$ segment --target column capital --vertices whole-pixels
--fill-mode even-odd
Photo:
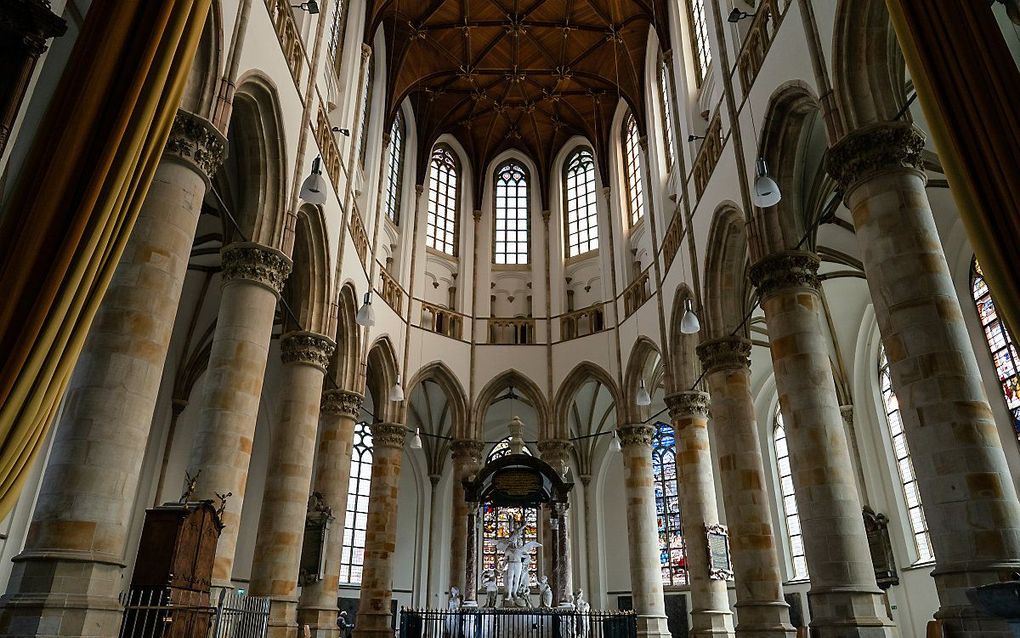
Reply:
[[[373,447],[388,447],[402,449],[405,441],[407,430],[403,424],[380,422],[382,423],[374,423],[369,426],[371,431]]]
[[[537,446],[541,458],[547,461],[551,459],[559,460],[567,458],[572,447],[572,443],[568,440],[564,439],[547,439],[538,441]]]
[[[655,431],[654,426],[643,424],[635,424],[618,427],[618,437],[623,447],[640,446],[646,446],[650,448]]]
[[[848,134],[831,148],[826,157],[826,170],[839,184],[845,198],[852,190],[865,181],[887,172],[905,170],[923,171],[923,153],[926,138],[923,133],[908,122],[882,122],[865,126]]]
[[[454,439],[451,443],[451,456],[455,464],[459,463],[463,463],[467,465],[477,465],[481,464],[484,445],[482,441],[475,439]]]
[[[669,410],[670,417],[675,421],[690,417],[696,417],[707,418],[709,415],[709,406],[710,402],[708,394],[704,392],[692,391],[684,391],[665,396],[665,402]]]
[[[224,284],[236,280],[244,280],[265,287],[279,296],[292,268],[292,261],[281,251],[252,242],[235,242],[221,249],[222,261],[222,276]]]
[[[295,331],[283,335],[281,339],[281,359],[284,364],[302,364],[314,366],[324,373],[327,369],[331,358],[336,346],[335,342],[323,335],[305,331]]]
[[[212,177],[219,168],[226,157],[227,152],[226,147],[227,139],[209,120],[179,108],[173,122],[169,137],[164,149],[164,156],[172,158],[193,167],[195,171],[202,175],[208,186]]]
[[[820,282],[817,276],[817,272],[820,262],[818,256],[813,253],[805,251],[782,251],[767,256],[752,266],[749,274],[752,281],[757,288],[762,298],[767,297],[780,291],[788,289],[805,288],[816,290],[820,289]]]
[[[340,416],[346,416],[357,421],[364,398],[362,394],[340,389],[330,389],[323,392],[321,397],[320,408],[321,413],[329,415]]]
[[[719,370],[749,369],[752,344],[748,339],[738,336],[730,336],[704,341],[697,346],[696,351],[706,375]]]

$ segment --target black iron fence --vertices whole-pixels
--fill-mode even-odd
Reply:
[[[636,617],[632,611],[600,611],[578,612],[572,609],[514,609],[462,608],[448,610],[402,609],[400,613],[400,629],[399,638],[636,638]]]
[[[119,636],[123,638],[170,638],[204,636],[208,638],[264,638],[267,632],[270,602],[268,598],[251,596],[227,590],[220,590],[213,604],[208,594],[167,588],[131,589],[121,595],[121,602],[124,607],[124,616]]]

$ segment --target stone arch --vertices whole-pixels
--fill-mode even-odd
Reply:
[[[283,297],[294,316],[284,318],[285,329],[299,329],[324,334],[329,333],[330,283],[329,250],[322,208],[305,204],[299,209],[294,238],[294,245],[292,254],[293,268],[283,291]],[[290,325],[296,319],[298,326]]]
[[[216,104],[216,96],[223,55],[223,34],[222,5],[220,0],[214,0],[211,5],[181,99],[180,108],[189,112],[211,120]]]
[[[839,0],[835,13],[833,50],[834,90],[842,120],[842,130],[838,131],[840,137],[867,124],[892,120],[906,103],[906,72],[904,59],[898,44],[884,0]]]
[[[538,420],[537,428],[541,433],[547,427],[551,416],[548,403],[542,391],[536,383],[516,369],[508,369],[490,380],[476,397],[466,438],[482,439],[482,429],[487,411],[502,390],[512,386],[521,392],[523,396],[532,406],[536,413]]]
[[[549,431],[545,433],[546,438],[569,438],[569,411],[581,386],[590,381],[596,381],[608,390],[615,405],[621,405],[622,399],[618,386],[609,374],[603,368],[589,361],[585,361],[578,364],[561,382],[559,391],[554,399],[555,421]]]
[[[369,350],[366,364],[365,381],[365,392],[370,396],[374,410],[374,422],[399,422],[403,407],[399,403],[390,401],[388,397],[390,390],[396,381],[399,368],[397,363],[396,352],[388,336],[383,336],[378,339]]]
[[[410,396],[426,382],[431,382],[437,385],[442,391],[446,398],[452,426],[449,435],[455,438],[463,438],[468,429],[468,406],[466,392],[458,379],[447,365],[439,361],[434,361],[425,366],[418,371],[408,384],[408,396]],[[448,434],[441,432],[433,432],[433,434]]]
[[[632,348],[628,361],[624,378],[624,384],[622,401],[618,405],[618,418],[621,424],[635,423],[643,421],[643,412],[648,409],[637,406],[635,399],[641,380],[645,379],[647,391],[651,394],[662,380],[663,376],[661,352],[656,344],[647,337],[639,337]]]
[[[338,295],[338,315],[335,338],[337,346],[330,367],[329,376],[335,383],[338,388],[349,390],[355,390],[360,359],[360,331],[355,319],[358,308],[358,298],[353,284],[349,281],[343,284]]]
[[[745,301],[748,297],[749,281],[747,276],[748,260],[748,245],[745,219],[739,209],[733,203],[723,203],[715,212],[708,236],[704,284],[705,295],[703,320],[708,338],[717,338],[729,335],[739,328],[748,309]],[[747,336],[746,325],[739,336]]]
[[[684,335],[681,330],[681,323],[685,310],[686,301],[690,299],[694,307],[698,311],[695,295],[685,282],[678,286],[674,299],[671,314],[669,336],[669,347],[670,355],[668,359],[671,370],[672,388],[666,388],[666,392],[688,391],[696,381],[700,373],[700,366],[696,351],[698,340],[698,334]]]

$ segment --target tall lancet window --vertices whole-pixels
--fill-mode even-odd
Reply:
[[[454,155],[448,147],[440,145],[433,152],[430,164],[429,193],[426,235],[426,243],[428,247],[449,255],[456,255],[457,234],[458,169]]]
[[[368,506],[373,453],[371,432],[367,422],[358,422],[355,427],[352,452],[341,557],[339,582],[350,584],[360,584],[362,577],[367,521]]]
[[[672,115],[673,109],[672,101],[673,99],[673,93],[671,77],[667,59],[664,59],[660,65],[660,91],[662,106],[662,112],[665,152],[667,164],[667,169],[672,167],[674,160],[674,148],[675,141]]]
[[[568,160],[565,173],[566,231],[567,256],[572,257],[596,250],[599,244],[596,185],[595,180],[595,161],[590,149],[582,148],[573,153]]]
[[[332,65],[335,72],[339,75],[341,63],[341,54],[343,43],[343,34],[345,19],[345,0],[336,0],[333,6],[332,20],[330,25],[327,43],[327,55]]]
[[[687,0],[691,36],[694,55],[696,77],[699,88],[705,79],[712,61],[712,54],[704,0]]]
[[[880,391],[885,412],[893,459],[895,463],[907,510],[908,519],[913,538],[913,542],[918,558],[918,562],[927,562],[934,559],[931,542],[915,475],[905,434],[897,397],[893,389],[888,361],[883,346],[879,354],[879,369]]]
[[[525,543],[538,540],[538,511],[536,507],[496,506],[487,502],[483,507],[482,518],[483,532],[482,555],[482,570],[498,570],[498,585],[505,586],[506,562],[504,554],[499,551],[498,543],[507,539],[519,526],[524,525],[523,538]],[[487,464],[510,453],[510,437],[506,437],[495,445],[486,459]],[[538,585],[538,564],[537,547],[530,552],[529,575],[529,584]],[[524,453],[531,455],[530,450],[525,446]]]
[[[625,173],[628,196],[629,218],[631,227],[635,225],[644,217],[645,204],[642,177],[642,165],[640,135],[635,116],[629,112],[624,122],[624,149]]]
[[[998,315],[988,287],[976,258],[972,266],[972,292],[985,337],[997,374],[1005,401],[1013,419],[1014,433],[1020,438],[1020,360],[1015,342]]]
[[[496,172],[495,183],[494,263],[501,265],[524,265],[529,263],[529,191],[527,174],[523,166],[518,162],[512,160],[502,165]]]
[[[390,129],[390,150],[389,161],[387,169],[385,199],[385,209],[387,218],[395,224],[399,224],[402,184],[404,128],[404,120],[402,114],[399,110]]]
[[[777,407],[773,432],[773,440],[782,505],[786,526],[786,531],[792,566],[791,580],[807,580],[809,575],[804,547],[803,536],[792,476],[792,470],[782,414]]]
[[[662,580],[664,586],[683,586],[688,584],[689,578],[686,561],[686,550],[682,532],[681,513],[679,503],[675,443],[675,438],[672,426],[658,421],[652,443],[652,457],[655,482],[655,494]]]

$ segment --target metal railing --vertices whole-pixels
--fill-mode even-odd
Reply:
[[[231,591],[221,590],[213,607],[208,593],[168,588],[131,589],[121,594],[121,603],[124,607],[124,615],[119,637],[124,638],[161,638],[173,636],[206,636],[210,638],[265,638],[268,627],[270,601],[269,597],[255,597]]]
[[[449,610],[402,609],[400,613],[399,638],[637,638],[636,617],[632,611],[600,611],[578,612],[570,608],[497,609],[487,608],[461,608]]]

